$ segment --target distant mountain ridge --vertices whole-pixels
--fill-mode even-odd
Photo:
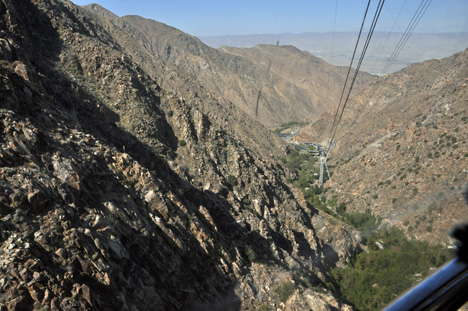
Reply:
[[[308,122],[312,121],[338,102],[341,90],[348,68],[332,66],[321,59],[290,45],[259,45],[252,48],[237,48],[222,46],[218,50],[240,57],[260,66],[269,66],[270,70],[267,77],[260,75],[257,81],[261,81],[259,85],[261,92],[257,118],[261,120],[263,114],[274,111],[276,115],[286,116],[285,120]],[[361,72],[356,80],[356,87],[353,94],[375,77]],[[288,104],[288,109],[279,110],[278,103]],[[294,117],[301,114],[302,118]]]
[[[332,66],[308,53],[286,46],[270,47],[261,45],[249,50],[223,48],[217,49],[211,48],[197,39],[174,28],[155,21],[136,16],[124,16],[120,18],[110,14],[97,5],[89,5],[89,9],[106,17],[111,15],[111,20],[134,39],[140,43],[143,49],[156,56],[162,66],[174,66],[190,75],[210,92],[224,98],[268,128],[274,128],[284,123],[293,121],[310,122],[317,118],[339,99],[336,89],[343,84],[347,69]],[[363,73],[357,76],[356,90],[374,77]],[[257,107],[258,92],[262,93]],[[328,80],[323,77],[329,76]]]
[[[324,33],[315,33],[311,32],[299,34],[275,34],[208,36],[199,36],[200,40],[210,46],[217,48],[221,46],[243,47],[248,48],[260,44],[274,44],[278,43],[286,45],[293,45],[300,49],[308,52],[336,66],[349,66],[355,43],[357,39],[357,33],[348,32]],[[468,33],[462,32],[460,33],[413,33],[394,64],[391,68],[390,73],[399,70],[411,64],[431,59],[436,59],[446,57],[463,50],[468,46]],[[373,74],[380,74],[402,34],[400,33],[375,32],[364,61],[361,70]],[[334,35],[333,52],[331,55],[332,39]],[[385,50],[381,51],[385,42]]]

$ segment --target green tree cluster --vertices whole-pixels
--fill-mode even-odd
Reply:
[[[286,302],[289,297],[294,293],[295,289],[295,285],[291,282],[283,282],[275,288],[275,292],[279,297],[280,301],[285,302]]]
[[[364,213],[357,212],[349,213],[343,213],[342,215],[345,221],[347,222],[360,231],[366,236],[370,236],[380,225],[382,221],[381,217],[376,216],[372,213],[370,209],[366,209]]]
[[[440,266],[451,257],[450,251],[442,246],[431,246],[425,242],[407,239],[402,231],[395,228],[387,230],[381,230],[372,235],[368,240],[369,252],[358,255],[347,268],[333,270],[334,283],[331,287],[340,294],[341,298],[353,305],[356,310],[376,310],[381,308],[416,282],[432,268]],[[377,246],[376,241],[383,245],[383,249]]]

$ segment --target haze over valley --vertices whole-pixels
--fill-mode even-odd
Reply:
[[[200,36],[199,39],[206,44],[215,48],[226,46],[249,48],[261,44],[275,45],[278,41],[281,45],[292,45],[301,50],[306,51],[336,66],[349,66],[358,35],[358,33],[349,32],[325,33],[314,33],[313,32],[298,34],[233,35],[219,36]],[[468,44],[468,32],[458,32],[453,33],[413,33],[388,72],[395,72],[414,63],[432,59],[438,59],[450,56],[465,49]],[[372,39],[366,59],[362,66],[361,71],[377,75],[381,74],[393,50],[404,34],[400,32],[375,32]]]

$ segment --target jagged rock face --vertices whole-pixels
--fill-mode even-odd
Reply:
[[[210,48],[197,39],[169,26],[137,16],[125,16],[120,18],[112,16],[112,21],[122,30],[136,40],[138,45],[164,66],[175,66],[203,84],[211,93],[224,98],[269,128],[276,127],[283,123],[293,121],[309,122],[314,120],[339,100],[339,86],[343,85],[348,68],[331,66],[318,58],[290,46],[258,46],[252,49],[244,49],[223,47],[219,49]],[[374,78],[370,74],[362,73],[357,77],[356,90],[366,82]],[[89,5],[89,9],[104,16],[110,16],[109,12],[98,5]],[[261,90],[260,100],[257,107],[257,99]]]
[[[292,279],[292,272],[304,274],[313,285],[319,285],[327,279],[327,271],[338,264],[343,265],[359,248],[359,236],[349,227],[332,225],[325,216],[308,206],[294,188],[285,182],[289,172],[272,156],[284,153],[286,148],[278,138],[222,99],[207,92],[204,87],[173,66],[161,67],[146,50],[137,50],[130,36],[113,22],[113,14],[96,15],[67,1],[49,0],[1,0],[0,5],[0,109],[0,305],[8,310],[26,310],[45,307],[56,310],[86,309],[99,310],[231,310],[255,308],[264,303],[273,306],[281,305],[273,289],[282,279]],[[328,293],[316,294],[297,284],[296,292],[283,306],[320,305],[323,310],[346,307]]]
[[[410,66],[393,74],[382,77],[364,87],[348,105],[337,133],[338,144],[331,158],[336,165],[332,178],[326,185],[354,210],[364,211],[367,207],[393,225],[398,225],[412,235],[433,243],[448,242],[448,232],[457,222],[467,221],[466,208],[461,195],[468,177],[468,108],[467,104],[468,50],[445,59],[428,61]],[[321,141],[328,138],[331,122],[331,112],[302,132],[296,139],[310,141]]]

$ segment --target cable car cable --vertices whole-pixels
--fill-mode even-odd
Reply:
[[[426,11],[432,1],[433,0],[422,0],[417,10],[414,14],[411,20],[402,36],[383,69],[380,75],[387,74],[390,68],[393,64],[401,51],[407,42],[412,33]]]
[[[356,69],[348,91],[347,96],[343,105],[340,116],[338,120],[334,129],[333,135],[331,137],[327,150],[327,156],[330,149],[331,143],[335,137],[338,126],[341,120],[346,106],[348,101],[354,84],[365,56],[367,49],[369,45],[376,26],[382,10],[385,0],[380,0],[377,6],[371,26],[365,43],[362,52]]]
[[[362,22],[359,34],[351,60],[350,66],[349,66],[347,74],[343,88],[340,98],[336,113],[335,114],[333,123],[331,129],[330,133],[330,137],[332,136],[335,126],[337,126],[337,120],[343,97],[349,77],[352,66],[354,59],[359,43],[362,32],[365,22],[365,21],[371,1],[372,0],[369,0],[366,9]],[[327,152],[330,148],[331,142],[333,140],[329,140],[327,148]]]
[[[373,72],[380,56],[382,54],[383,50],[386,46],[388,41],[399,18],[407,1],[408,0],[405,0],[398,13],[397,17],[396,17],[392,26],[390,30],[387,35],[383,45],[382,46],[376,58],[376,62],[374,62],[374,64],[370,72],[371,73]]]

